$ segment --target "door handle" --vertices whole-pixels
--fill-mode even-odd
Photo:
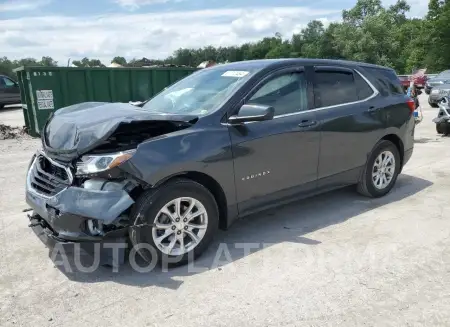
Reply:
[[[309,120],[303,120],[297,125],[302,128],[307,127],[313,126],[317,124],[317,121]]]
[[[366,111],[369,113],[374,113],[378,111],[380,109],[377,107],[372,106]]]

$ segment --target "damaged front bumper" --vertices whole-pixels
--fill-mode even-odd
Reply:
[[[80,187],[71,186],[73,178],[69,169],[53,161],[40,152],[34,157],[27,173],[26,184],[26,201],[33,211],[29,217],[31,222],[30,227],[37,229],[39,234],[43,232],[51,239],[58,242],[95,242],[109,240],[124,237],[128,231],[128,225],[120,223],[122,213],[128,209],[134,202],[125,189],[124,183],[115,182],[104,180],[88,180]],[[47,167],[51,165],[60,170],[58,174],[54,175],[50,174]]]

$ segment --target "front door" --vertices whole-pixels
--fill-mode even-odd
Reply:
[[[295,196],[301,193],[316,189],[320,137],[319,124],[314,111],[308,111],[311,105],[309,87],[303,66],[277,72],[266,78],[248,94],[244,102],[272,106],[275,110],[275,116],[273,120],[247,123],[237,126],[229,126],[234,159],[235,182],[240,215],[259,210]]]
[[[20,91],[17,83],[16,83],[12,80],[4,76],[0,76],[0,96],[2,97],[1,102],[4,103],[12,104],[16,103],[20,103]]]

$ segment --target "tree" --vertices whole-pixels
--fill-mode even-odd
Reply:
[[[71,63],[74,65],[78,67],[105,67],[105,65],[103,65],[99,59],[89,59],[86,57],[81,60],[75,60]]]
[[[122,66],[126,66],[127,64],[127,60],[123,57],[119,56],[115,56],[117,57],[114,57],[112,61],[111,62],[111,63],[115,63],[120,65]]]
[[[51,57],[47,56],[43,56],[41,60],[38,64],[42,66],[49,66],[53,67],[57,66],[57,61],[53,60]]]

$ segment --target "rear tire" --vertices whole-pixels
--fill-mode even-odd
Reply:
[[[401,168],[400,156],[397,148],[391,141],[383,140],[376,144],[369,157],[364,168],[359,182],[357,186],[357,191],[364,196],[376,198],[386,195],[394,186]]]
[[[160,265],[175,266],[185,265],[190,260],[197,258],[207,249],[218,229],[219,223],[219,213],[217,204],[212,194],[202,185],[189,179],[176,179],[155,189],[151,189],[143,194],[134,205],[130,218],[133,226],[145,224],[159,224],[142,228],[130,229],[130,240],[137,253],[148,263],[153,263],[155,258]],[[205,212],[189,220],[189,217],[203,211]],[[151,250],[145,249],[146,246],[150,246]],[[166,214],[168,209],[170,216]],[[180,210],[176,211],[177,205]]]

